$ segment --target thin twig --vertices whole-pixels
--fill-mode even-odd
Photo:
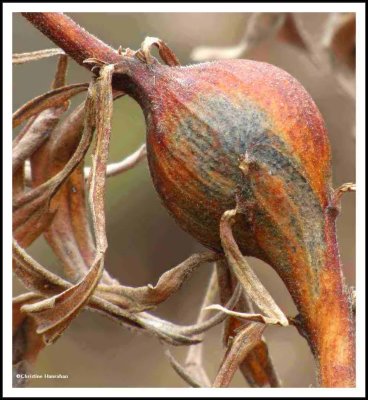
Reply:
[[[185,368],[188,372],[189,376],[191,375],[196,377],[203,387],[210,387],[211,383],[205,370],[203,364],[203,343],[197,344],[199,345],[189,347],[189,348],[185,362]],[[204,299],[201,306],[199,314],[197,320],[197,324],[200,324],[204,322],[209,319],[210,313],[206,309],[209,305],[213,303],[217,293],[217,276],[216,269],[214,268],[210,278]]]
[[[61,55],[65,54],[63,50],[58,48],[54,48],[50,49],[47,49],[30,52],[20,53],[14,53],[12,57],[12,63],[15,64],[21,64],[32,61],[36,61],[41,59],[46,58],[57,55]]]

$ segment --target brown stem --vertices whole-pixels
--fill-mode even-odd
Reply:
[[[305,296],[299,306],[299,310],[304,316],[308,315],[308,318],[302,318],[301,322],[316,359],[319,371],[319,382],[322,387],[355,387],[355,342],[354,321],[348,292],[344,284],[338,248],[334,215],[327,212],[325,223],[325,235],[327,248],[326,255],[326,264],[319,276],[319,296]]]
[[[78,63],[90,70],[92,66],[88,64],[83,64],[83,61],[89,58],[94,58],[102,60],[108,63],[118,63],[121,59],[121,55],[115,50],[85,30],[63,13],[42,13],[36,12],[30,13],[25,12],[21,14],[36,27],[41,32],[67,53],[71,57]]]

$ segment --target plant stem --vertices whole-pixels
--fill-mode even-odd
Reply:
[[[93,58],[100,59],[108,63],[116,63],[121,60],[121,56],[112,48],[85,30],[63,13],[52,13],[26,12],[21,14],[36,27],[41,32],[61,48],[78,63],[86,68],[90,69],[92,65],[83,64],[83,61],[89,58]]]
[[[306,296],[300,298],[301,302],[298,307],[301,313],[309,318],[301,318],[302,331],[306,336],[317,362],[319,383],[323,387],[355,387],[355,333],[354,320],[348,292],[343,279],[336,235],[336,230],[334,216],[327,212],[325,223],[326,253],[326,264],[319,274],[320,291],[318,296]]]

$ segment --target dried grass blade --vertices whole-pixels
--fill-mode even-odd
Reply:
[[[32,52],[18,53],[14,53],[12,57],[12,63],[15,64],[21,64],[32,61],[36,61],[42,59],[58,55],[62,55],[65,54],[63,50],[59,48],[51,48],[53,49],[48,49],[40,50]]]

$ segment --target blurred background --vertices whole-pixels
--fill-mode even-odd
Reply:
[[[237,13],[70,13],[71,18],[113,47],[138,49],[145,36],[160,37],[174,50],[182,64],[190,64],[205,56],[207,50],[192,52],[199,46],[232,47],[240,44],[240,48],[232,49],[235,56],[264,61],[277,65],[297,78],[311,94],[325,119],[332,147],[334,186],[355,181],[355,108],[353,63],[349,52],[349,59],[339,56],[340,47],[331,63],[333,70],[321,67],[315,53],[303,48],[295,36],[282,34],[263,35],[260,41],[252,40],[253,45],[244,50],[244,39],[253,14]],[[37,379],[31,380],[31,386],[46,387],[187,387],[170,366],[158,340],[147,335],[131,332],[96,314],[85,311],[80,314],[57,342],[41,351],[33,373],[67,374],[69,379],[51,380]],[[162,273],[203,248],[177,226],[163,207],[152,185],[146,161],[120,176],[109,178],[107,188],[107,231],[109,243],[106,265],[107,270],[124,285],[141,286],[149,283],[155,284]],[[285,387],[303,387],[316,386],[313,359],[306,342],[294,328],[268,327],[265,334],[277,371]],[[114,102],[114,111],[110,162],[118,161],[136,149],[145,139],[145,122],[139,106],[130,98],[124,97]],[[212,266],[204,264],[178,292],[153,312],[157,315],[180,324],[190,324],[195,322]],[[13,106],[15,110],[28,100],[48,90],[54,74],[57,59],[52,58],[13,67]],[[355,286],[355,194],[349,194],[343,197],[341,214],[338,219],[338,237],[347,285]],[[55,46],[19,14],[13,14],[13,51],[17,54]],[[255,259],[249,260],[262,281],[286,314],[295,315],[296,311],[289,294],[275,272],[265,264]],[[306,13],[295,15],[307,35],[313,52],[313,44],[325,39],[330,14]],[[224,354],[220,326],[210,330],[205,339],[205,367],[213,380]],[[41,237],[28,250],[35,258],[60,276],[63,272],[45,241]],[[69,83],[90,81],[90,73],[71,61],[68,76]],[[234,387],[247,386],[243,378],[238,372],[230,385]],[[173,353],[179,361],[184,361],[186,348],[173,348]],[[16,296],[25,291],[15,278],[13,292]],[[74,98],[71,109],[83,100],[82,95]],[[343,31],[339,33],[346,46],[349,34]],[[210,49],[209,56],[215,57],[218,52]]]

